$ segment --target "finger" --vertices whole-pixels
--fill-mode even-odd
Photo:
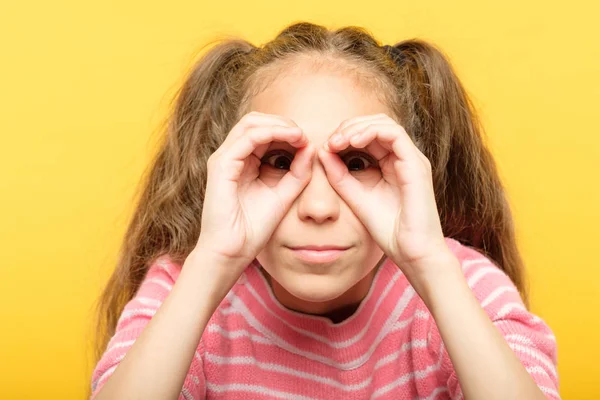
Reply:
[[[361,148],[365,148],[375,159],[379,161],[389,154],[390,150],[383,147],[377,141],[373,141],[369,143],[355,141],[355,137],[351,137],[349,142],[342,146],[336,146],[332,148],[325,144],[324,149],[328,151],[333,152],[345,149],[349,145],[357,149]]]
[[[239,138],[224,155],[227,154],[227,158],[233,161],[243,161],[251,155],[259,147],[264,148],[264,145],[275,141],[286,142],[296,148],[305,146],[308,142],[307,138],[300,128],[296,127],[268,126],[270,127],[261,126],[248,129],[245,135]]]
[[[245,132],[250,128],[262,126],[280,126],[297,127],[296,123],[292,120],[284,116],[273,114],[267,114],[254,111],[244,115],[231,130],[223,142],[222,147],[226,148],[246,133]]]
[[[343,121],[334,132],[334,134],[342,132],[348,128],[348,127],[357,123],[372,121],[387,117],[387,115],[383,113],[379,113],[377,114],[369,115],[354,117]]]
[[[350,136],[344,133],[351,126],[362,123],[367,125],[377,120],[388,118],[386,114],[376,114],[374,115],[370,115],[351,118],[342,122],[329,138],[328,138],[323,147],[328,151],[335,152],[345,149],[348,145]]]
[[[386,149],[380,144],[376,140],[365,144],[364,142],[356,143],[356,140],[351,139],[349,144],[353,147],[359,149],[364,148],[378,161],[382,160],[386,155],[390,154],[390,150]]]
[[[355,178],[350,173],[344,162],[340,159],[338,155],[329,152],[321,148],[318,151],[318,156],[324,167],[328,180],[334,189],[344,200],[353,211],[360,216],[360,205],[367,194],[363,185]]]
[[[415,146],[416,147],[416,151],[418,156],[421,160],[426,168],[430,169],[432,168],[430,160],[423,154],[419,148]]]
[[[400,125],[394,124],[371,124],[365,128],[359,133],[355,135],[352,139],[356,146],[364,146],[369,143],[377,140],[383,148],[393,151],[399,160],[412,162],[417,160],[420,162],[416,152],[418,150],[404,129]]]
[[[312,169],[311,167],[315,152],[315,147],[310,143],[306,146],[301,148],[297,151],[291,164],[290,169],[273,189],[281,200],[285,208],[289,208],[295,199],[299,195],[310,180],[312,173]]]
[[[363,121],[357,121],[349,125],[342,131],[340,133],[350,141],[353,137],[365,130],[369,125],[378,124],[382,124],[399,125],[395,120],[384,114],[378,114],[379,117],[375,119]]]

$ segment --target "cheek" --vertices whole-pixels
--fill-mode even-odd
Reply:
[[[369,168],[362,171],[356,171],[351,173],[355,179],[362,183],[366,187],[371,188],[375,186],[379,183],[382,178],[382,174],[380,169],[376,168]]]
[[[277,185],[277,184],[288,171],[286,170],[278,170],[266,165],[262,165],[259,169],[259,177],[261,181],[269,187],[273,187]]]

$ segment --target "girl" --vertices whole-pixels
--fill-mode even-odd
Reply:
[[[97,399],[477,399],[559,399],[555,339],[547,324],[527,310],[522,270],[511,214],[493,158],[482,142],[481,129],[464,89],[442,53],[423,41],[412,40],[382,47],[364,30],[352,27],[331,31],[313,24],[299,23],[286,28],[272,41],[259,48],[237,39],[215,46],[198,63],[179,92],[165,142],[155,160],[124,243],[119,264],[99,302],[99,337],[90,395]]]

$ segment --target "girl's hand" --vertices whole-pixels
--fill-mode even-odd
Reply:
[[[245,267],[251,262],[262,249],[283,217],[311,178],[311,164],[315,150],[301,129],[292,121],[283,117],[255,112],[251,112],[243,117],[232,129],[222,144],[209,158],[207,185],[202,213],[200,238],[196,247],[217,256],[227,264],[234,265],[242,270],[234,272],[240,276]],[[259,179],[259,171],[261,159],[273,141],[286,142],[298,149],[289,170],[275,187],[268,186]]]
[[[344,121],[319,151],[318,155],[325,169],[331,185],[345,201],[365,226],[381,249],[401,268],[409,280],[418,279],[438,260],[446,259],[451,252],[445,243],[434,195],[430,161],[419,151],[403,128],[391,118],[384,114],[358,117]],[[346,166],[335,153],[349,147],[364,148],[377,160],[382,175],[380,180],[375,186],[367,187],[351,174]]]

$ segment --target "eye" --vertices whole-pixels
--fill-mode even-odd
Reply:
[[[277,150],[269,153],[264,156],[261,160],[262,164],[267,164],[272,167],[276,169],[289,170],[294,156],[288,152],[284,150]]]
[[[349,171],[361,171],[373,166],[377,167],[377,162],[373,157],[366,153],[354,151],[340,155],[340,157],[347,164]],[[289,170],[294,157],[292,154],[284,150],[276,150],[266,154],[261,160],[262,164],[267,164],[274,169],[283,170]]]
[[[372,166],[377,166],[376,160],[367,153],[362,152],[352,151],[340,156],[343,160],[347,163],[349,171],[361,171],[366,169]]]

